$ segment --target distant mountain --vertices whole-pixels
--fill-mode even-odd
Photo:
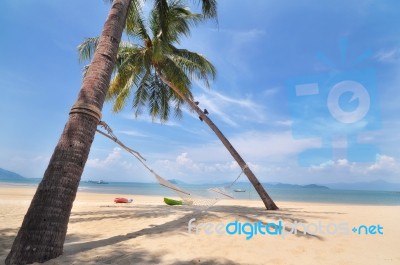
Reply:
[[[174,179],[168,179],[169,182],[176,185],[184,185],[187,184],[185,185],[189,184],[185,182],[180,180]]]
[[[309,185],[305,185],[301,186],[304,188],[317,189],[328,189],[330,188],[322,185],[312,184],[307,184]]]
[[[21,180],[25,179],[24,177],[14,172],[13,172],[0,168],[0,180]]]
[[[400,191],[400,183],[392,183],[381,180],[375,180],[377,181],[366,182],[344,183],[338,183],[324,184],[328,187],[332,189],[353,190],[364,190],[385,191]]]
[[[269,188],[278,188],[293,189],[297,189],[301,188],[306,189],[329,189],[328,187],[320,185],[313,184],[303,185],[292,184],[280,183],[264,183],[262,184]]]

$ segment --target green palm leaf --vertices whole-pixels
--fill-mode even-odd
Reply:
[[[139,2],[131,6],[128,12],[126,31],[129,41],[120,44],[113,76],[106,99],[113,103],[113,111],[120,112],[130,100],[135,116],[141,115],[145,109],[153,119],[158,118],[163,122],[167,121],[172,112],[179,119],[182,115],[182,107],[185,102],[168,84],[171,84],[188,98],[193,98],[190,88],[193,80],[201,80],[209,87],[209,80],[214,79],[216,75],[216,69],[205,57],[197,53],[184,49],[179,49],[175,47],[183,36],[189,36],[191,27],[196,25],[205,19],[216,15],[216,1],[200,1],[203,9],[203,14],[194,13],[184,5],[185,1],[177,0],[154,0],[154,4],[147,21],[144,17],[142,9]],[[93,54],[98,44],[98,38],[87,38],[78,48],[80,61],[88,60]],[[162,80],[168,80],[167,84]]]

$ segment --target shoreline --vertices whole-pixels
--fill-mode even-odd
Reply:
[[[338,205],[347,205],[370,206],[400,206],[400,192],[390,191],[369,191],[347,190],[329,190],[333,191],[348,193],[348,194],[355,193],[364,193],[365,197],[367,192],[377,193],[381,193],[394,196],[398,200],[389,202],[385,201],[381,202],[376,201],[372,202],[371,201],[361,202],[343,201],[311,200],[305,196],[305,198],[297,198],[297,200],[286,199],[271,197],[278,203],[296,203],[315,204]],[[80,186],[78,189],[77,194],[91,194],[104,195],[104,196],[113,194],[117,197],[124,196],[137,196],[162,197],[172,197],[179,198],[177,194],[171,191],[166,188],[162,188],[159,192],[148,194],[143,194],[143,192],[135,194],[133,190],[130,193],[123,189],[122,192],[115,192],[117,188],[113,187],[111,191],[106,187],[103,188],[96,186],[89,187],[85,186]],[[0,182],[0,189],[8,187],[12,188],[16,187],[27,188],[32,188],[36,190],[38,183],[29,183],[7,182]],[[254,190],[252,193],[252,198],[234,198],[235,201],[260,201],[260,199]],[[274,188],[266,191],[268,192],[275,191]],[[313,198],[312,194],[310,194],[309,198]],[[156,182],[153,184],[159,186]]]

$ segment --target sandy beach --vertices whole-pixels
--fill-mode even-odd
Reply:
[[[280,207],[280,211],[265,211],[259,201],[233,200],[222,201],[205,211],[199,211],[187,206],[168,206],[163,203],[161,196],[142,196],[115,194],[101,194],[78,192],[73,208],[63,255],[44,264],[227,264],[372,264],[400,264],[400,253],[398,249],[400,230],[397,221],[400,217],[400,206],[378,206],[289,202],[277,202]],[[0,190],[0,263],[3,263],[35,191],[35,187],[1,185]],[[297,235],[291,234],[288,226],[286,235],[258,234],[247,240],[245,234],[235,235],[213,233],[206,234],[208,228],[188,231],[188,222],[195,217],[192,226],[207,223],[232,223],[233,221],[255,223],[259,221],[263,223],[292,223],[297,222],[311,226],[300,226]],[[112,199],[121,196],[133,198],[134,203],[116,206]],[[325,225],[325,234],[311,233],[316,224]],[[369,229],[368,235],[362,227],[360,234],[351,231],[352,227],[364,225]],[[347,233],[334,226],[344,225],[351,230]],[[310,234],[304,235],[304,227],[310,229]],[[377,232],[380,225],[382,234]]]

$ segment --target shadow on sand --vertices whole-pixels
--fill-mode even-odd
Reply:
[[[149,219],[161,217],[178,216],[172,220],[161,224],[155,225],[125,234],[97,240],[84,235],[68,234],[64,250],[63,259],[68,257],[72,258],[76,254],[87,251],[116,244],[142,236],[159,236],[164,233],[187,233],[187,224],[190,219],[195,218],[199,222],[211,222],[220,220],[221,217],[233,221],[239,218],[243,221],[254,222],[261,221],[265,223],[269,220],[281,220],[285,222],[298,222],[307,223],[307,219],[312,218],[324,219],[324,215],[343,214],[339,212],[316,212],[304,211],[299,208],[284,208],[278,211],[267,211],[263,208],[259,207],[231,206],[214,206],[205,211],[196,210],[187,206],[179,207],[175,207],[160,205],[137,205],[135,206],[127,206],[122,209],[113,209],[113,207],[101,207],[99,212],[76,212],[72,213],[70,223],[77,223],[108,219],[123,219],[128,218],[134,220],[136,218]],[[102,253],[97,257],[102,264],[159,264],[162,262],[160,257],[163,253],[154,254],[142,249],[139,244],[127,250],[114,250],[109,253]],[[7,254],[11,246],[13,237],[17,234],[17,229],[5,229],[0,231],[1,238],[0,243],[1,248],[0,253],[2,257]],[[238,264],[231,260],[227,259],[217,260],[200,258],[189,260],[184,260],[173,263],[174,265],[193,264],[209,264],[232,265]],[[322,236],[305,235],[300,231],[296,236],[319,240],[323,240]],[[74,260],[74,262],[79,262],[79,260]]]

